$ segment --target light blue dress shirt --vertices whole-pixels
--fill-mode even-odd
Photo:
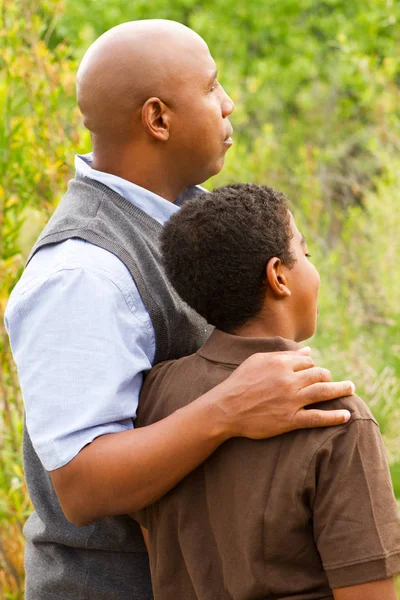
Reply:
[[[100,435],[132,429],[137,407],[143,372],[151,368],[155,352],[155,338],[153,326],[133,280],[125,265],[112,253],[82,240],[72,239],[55,245],[44,247],[34,255],[12,293],[6,309],[5,322],[18,372],[25,407],[27,426],[35,450],[47,470],[54,470],[66,464],[86,445]],[[77,173],[101,182],[117,192],[163,225],[179,207],[149,191],[116,176],[94,170],[90,167],[91,155],[76,156],[75,164]]]

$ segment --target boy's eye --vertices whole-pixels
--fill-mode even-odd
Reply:
[[[307,253],[304,255],[308,258],[311,258],[311,254]]]

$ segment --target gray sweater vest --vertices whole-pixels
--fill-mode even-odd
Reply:
[[[49,475],[43,467],[32,445],[28,432],[24,430],[24,467],[29,493],[35,509],[25,525],[26,545],[26,600],[150,600],[152,596],[147,555],[138,525],[129,516],[119,516],[105,519],[85,527],[76,527],[66,520],[61,510]],[[162,268],[159,247],[159,237],[162,227],[158,222],[104,185],[86,178],[78,177],[70,182],[68,190],[34,247],[28,261],[41,247],[71,238],[80,238],[112,252],[125,264],[132,276],[151,318],[155,333],[156,343],[155,363],[194,353],[203,343],[211,331],[205,321],[181,301],[169,283]]]

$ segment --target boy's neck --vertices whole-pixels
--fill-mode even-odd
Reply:
[[[289,340],[296,341],[296,335],[294,326],[290,318],[279,313],[280,311],[273,312],[269,311],[266,314],[263,309],[260,313],[235,330],[232,334],[243,337],[267,338],[270,337],[281,337]]]

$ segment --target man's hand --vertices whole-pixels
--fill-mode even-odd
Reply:
[[[290,352],[255,354],[242,363],[230,377],[212,391],[220,396],[214,400],[220,408],[222,423],[228,437],[239,436],[256,439],[272,437],[296,429],[337,425],[345,422],[351,417],[348,410],[329,411],[303,408],[311,404],[354,394],[355,385],[349,381],[335,383],[331,382],[331,375],[328,370],[315,366],[313,360],[307,355],[310,349],[304,349],[298,352]]]

